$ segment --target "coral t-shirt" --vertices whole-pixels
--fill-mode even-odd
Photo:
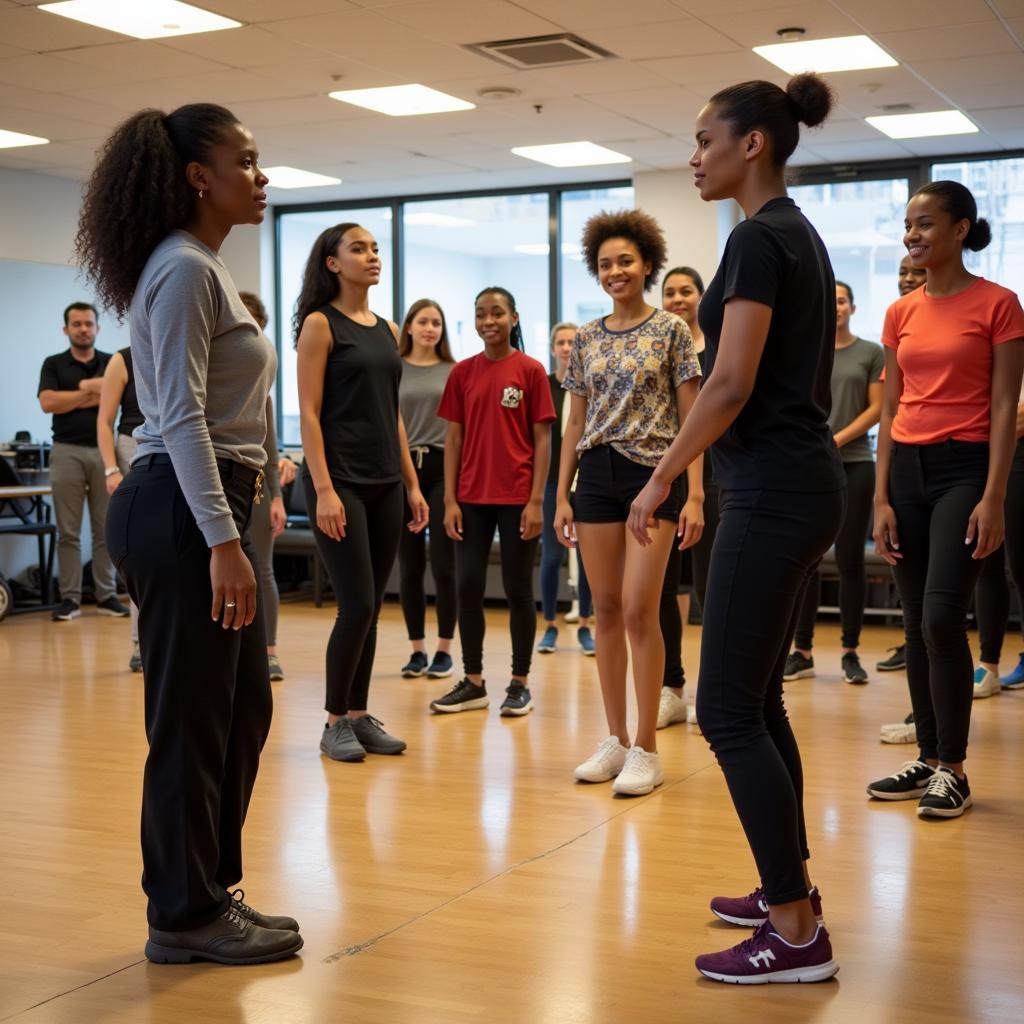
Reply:
[[[525,505],[529,499],[533,481],[534,445],[533,424],[554,421],[555,415],[547,372],[540,362],[514,349],[508,357],[494,361],[482,353],[456,364],[449,377],[437,411],[442,419],[463,424],[463,442],[457,494],[458,501],[474,504]]]
[[[1024,311],[1015,293],[980,277],[963,291],[949,298],[928,296],[925,285],[894,302],[886,312],[882,344],[896,350],[897,361],[903,376],[903,390],[891,429],[894,441],[910,444],[932,444],[947,440],[987,442],[990,434],[991,386],[994,346],[1024,337]]]

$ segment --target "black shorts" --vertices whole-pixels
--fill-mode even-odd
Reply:
[[[582,523],[610,523],[626,521],[633,501],[650,479],[654,469],[632,461],[607,445],[600,445],[584,451],[580,458],[577,482],[573,503],[575,521]],[[682,507],[680,482],[677,478],[670,487],[669,495],[654,513],[655,518],[673,521],[677,520]]]

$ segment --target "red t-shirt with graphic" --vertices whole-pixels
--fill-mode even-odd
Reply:
[[[532,486],[534,453],[533,424],[555,420],[547,372],[540,362],[514,349],[509,356],[495,361],[482,353],[456,364],[449,376],[438,410],[440,418],[463,424],[463,442],[457,494],[458,501],[475,504],[524,505],[529,500]]]

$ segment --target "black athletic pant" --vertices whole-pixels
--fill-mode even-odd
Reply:
[[[344,539],[335,542],[318,528],[315,521],[316,493],[311,477],[303,473],[303,482],[315,540],[326,567],[339,609],[326,650],[326,709],[329,714],[343,716],[350,710],[366,710],[376,647],[377,624],[386,584],[397,554],[405,504],[402,483],[398,481],[367,485],[332,482],[345,510],[346,523]]]
[[[895,568],[906,633],[906,668],[921,757],[955,763],[965,759],[973,695],[973,663],[965,626],[971,597],[982,566],[972,558],[973,547],[964,543],[970,514],[983,495],[987,476],[989,455],[988,443],[949,441],[922,446],[893,443],[890,479],[890,501],[896,516],[900,558]]]
[[[1006,576],[1007,562],[1016,587],[1019,599],[1024,614],[1024,440],[1019,440],[1007,485],[1007,496],[1005,506],[1005,544],[984,561],[975,593],[975,607],[978,624],[982,663],[999,664],[1010,610],[1010,592]]]
[[[711,554],[719,523],[720,492],[717,486],[706,478],[704,509],[705,526],[701,538],[692,549],[694,584],[694,590],[703,611],[706,596]],[[705,459],[711,458],[710,452],[705,452]]]
[[[837,536],[845,505],[845,490],[824,493],[793,493],[762,490],[722,491],[719,526],[713,549],[704,616],[697,704],[698,722],[720,764],[756,862],[768,904],[785,903],[808,896],[801,863],[809,857],[802,801],[803,780],[800,755],[783,702],[783,669],[795,626],[796,604],[809,573]]]
[[[487,571],[492,542],[497,529],[499,537],[503,588],[509,606],[512,647],[512,676],[525,676],[529,674],[536,629],[536,608],[533,591],[533,574],[539,537],[524,542],[520,535],[520,520],[524,506],[462,504],[463,539],[455,544],[458,594],[458,621],[465,675],[483,674],[483,643],[485,631],[484,599]]]
[[[454,543],[447,535],[444,526],[444,453],[442,448],[431,448],[423,451],[416,467],[420,488],[430,508],[428,530],[417,534],[406,529],[402,530],[398,554],[400,570],[400,600],[409,640],[416,641],[425,639],[426,598],[424,590],[424,577],[427,560],[427,533],[429,533],[429,555],[435,590],[438,637],[451,640],[454,636],[457,609],[454,558]],[[411,517],[411,510],[406,506],[406,511]]]
[[[149,923],[156,929],[178,931],[201,927],[222,914],[229,900],[227,890],[242,878],[241,832],[271,719],[272,704],[262,612],[258,607],[254,623],[235,632],[211,620],[210,551],[187,504],[167,455],[152,455],[137,460],[111,499],[106,521],[107,547],[139,611],[139,629],[144,678],[146,732],[149,744],[143,784],[141,837]],[[247,533],[257,472],[227,460],[218,462],[224,490],[246,553],[259,579],[254,551]]]
[[[841,528],[835,543],[835,555],[839,576],[839,601],[843,648],[858,648],[863,623],[866,598],[865,554],[868,525],[871,517],[875,484],[875,464],[870,461],[844,463],[847,480],[847,507]],[[821,580],[820,569],[816,568],[810,578],[800,603],[794,645],[797,649],[808,650],[813,647],[815,623],[820,600]]]

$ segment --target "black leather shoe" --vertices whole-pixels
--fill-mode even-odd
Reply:
[[[249,921],[263,928],[296,932],[300,931],[298,922],[293,918],[286,916],[278,916],[264,915],[244,902],[244,889],[235,889],[227,892],[232,898],[236,911]]]
[[[184,964],[199,960],[206,960],[228,965],[260,964],[284,959],[296,954],[303,944],[303,939],[294,931],[263,928],[242,916],[233,902],[218,919],[200,928],[176,932],[149,928],[149,939],[145,947],[145,955],[151,962],[165,964]]]

